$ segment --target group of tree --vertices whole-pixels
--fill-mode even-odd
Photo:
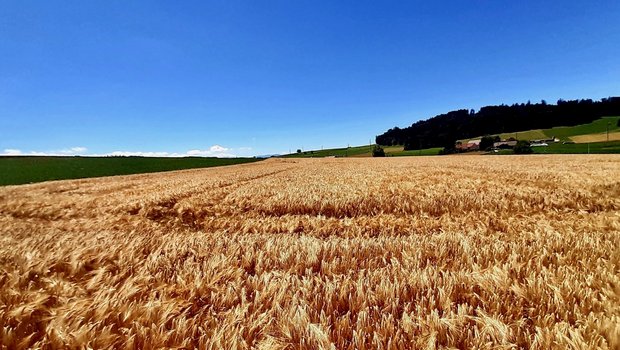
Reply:
[[[372,150],[372,156],[375,157],[384,157],[386,156],[385,151],[381,146],[377,145],[375,145]]]
[[[487,150],[493,147],[494,143],[497,142],[501,141],[500,137],[496,135],[497,136],[487,136],[489,135],[482,137],[480,141],[479,148],[481,150]]]
[[[533,153],[533,151],[531,147],[530,142],[526,140],[519,140],[515,146],[514,145],[513,152],[516,154],[529,154]]]
[[[404,145],[404,150],[411,150],[435,147],[443,147],[449,152],[454,146],[456,140],[488,135],[528,130],[549,128],[559,126],[571,126],[589,123],[601,117],[606,116],[620,115],[620,97],[610,97],[595,101],[588,99],[563,101],[558,99],[557,104],[547,104],[544,100],[539,103],[526,103],[483,107],[478,111],[463,109],[442,114],[426,120],[419,121],[406,128],[395,127],[376,137],[376,143],[380,145]]]

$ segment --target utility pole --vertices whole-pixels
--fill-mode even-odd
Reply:
[[[609,132],[610,122],[608,122],[607,125],[607,142],[609,142]]]

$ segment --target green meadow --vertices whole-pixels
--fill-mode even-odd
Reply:
[[[220,158],[186,157],[181,158],[155,157],[50,157],[28,156],[1,156],[0,161],[0,185],[15,185],[54,180],[73,179],[106,176],[135,174],[209,167],[247,163],[261,160],[254,158]]]

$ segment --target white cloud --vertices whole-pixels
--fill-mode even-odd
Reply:
[[[209,150],[212,152],[225,152],[229,150],[228,148],[223,147],[219,145],[214,145],[209,148]]]
[[[13,155],[36,156],[63,156],[80,155],[84,155],[88,148],[82,147],[73,147],[65,149],[48,151],[34,151],[24,152],[18,149],[4,149],[4,153],[0,153],[0,155]]]
[[[162,152],[144,152],[124,151],[115,151],[113,152],[104,154],[92,155],[95,156],[130,156],[151,157],[176,157],[183,156],[176,153]]]
[[[64,155],[83,155],[87,151],[87,147],[70,147],[72,148],[62,149],[62,150],[47,152],[53,155],[57,154]],[[38,152],[34,152],[32,153],[36,153]],[[41,152],[44,153],[46,152]]]
[[[97,155],[98,156],[130,156],[153,157],[214,157],[225,158],[238,157],[239,155],[228,151],[234,151],[234,150],[222,147],[213,149],[211,148],[207,150],[200,150],[198,149],[190,150],[184,153],[172,152],[152,152],[130,151],[116,151],[109,153]]]
[[[202,150],[194,149],[196,150],[191,150],[187,152],[186,153],[187,156],[208,157],[236,157],[237,155],[228,151],[228,149],[220,150],[222,149],[211,150],[213,149],[206,150]]]
[[[2,155],[20,155],[22,154],[21,150],[17,149],[4,149],[4,153],[3,151]]]
[[[174,152],[159,152],[137,151],[114,151],[109,153],[97,154],[87,154],[87,147],[73,147],[65,149],[45,152],[37,151],[23,152],[17,149],[6,149],[0,155],[13,155],[36,156],[69,156],[73,155],[96,156],[129,156],[152,157],[185,157],[189,156],[198,157],[214,157],[227,158],[243,156],[248,156],[252,148],[250,147],[229,148],[218,145],[214,145],[205,150],[196,149],[190,150],[184,153]]]
[[[187,155],[192,156],[200,156],[204,155],[205,152],[209,152],[207,151],[195,150],[191,150],[187,152]]]

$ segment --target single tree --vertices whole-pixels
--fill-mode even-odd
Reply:
[[[446,137],[442,143],[443,143],[443,148],[444,149],[440,150],[439,154],[443,155],[456,153],[456,143],[457,141],[455,137],[449,135],[449,136]]]
[[[372,156],[375,157],[386,157],[384,149],[380,146],[379,145],[375,145],[372,151]]]
[[[519,140],[515,146],[514,145],[513,152],[516,154],[529,154],[533,153],[533,151],[529,142],[530,141],[523,140]]]
[[[480,150],[485,151],[493,147],[493,146],[495,142],[499,142],[500,140],[499,136],[491,136],[487,135],[487,136],[482,137],[479,145]]]

